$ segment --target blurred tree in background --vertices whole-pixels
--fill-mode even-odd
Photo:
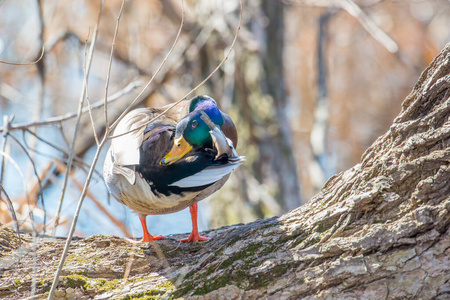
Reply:
[[[229,181],[210,201],[210,228],[277,215],[308,201],[330,176],[359,162],[362,153],[377,137],[385,132],[400,109],[400,104],[424,69],[450,39],[450,3],[445,0],[413,1],[374,0],[304,1],[244,0],[242,26],[233,52],[222,67],[197,93],[211,95],[236,123],[239,135],[238,153],[247,157],[247,162],[234,173]],[[68,113],[76,112],[85,76],[84,66],[102,1],[32,0],[0,1],[0,61],[22,63],[36,60],[44,47],[45,55],[36,64],[21,66],[0,63],[0,112],[4,118],[1,147],[2,173],[1,185],[4,191],[0,205],[0,223],[12,224],[12,215],[7,199],[11,200],[23,229],[31,230],[32,225],[40,232],[51,229],[60,197],[71,203],[70,195],[78,195],[92,157],[91,148],[96,146],[88,113],[82,117],[74,149],[75,158],[67,191],[61,188],[75,128],[75,118],[61,119]],[[104,98],[107,76],[112,77],[107,92],[112,103],[109,107],[109,118],[113,121],[134,98],[153,74],[170,48],[182,19],[180,1],[135,0],[125,2],[113,54],[112,71],[108,73],[111,46],[122,1],[105,1],[87,89],[87,98],[91,105]],[[220,63],[232,42],[239,22],[239,1],[202,0],[185,2],[185,20],[180,40],[154,83],[137,105],[155,107],[175,102],[205,78]],[[132,235],[108,203],[105,189],[95,188],[89,196],[99,213],[91,212],[86,218],[101,225],[105,219],[119,227],[116,234]],[[102,107],[94,111],[97,133],[104,131]],[[70,203],[60,223],[64,224],[71,216]],[[101,186],[101,162],[94,180]],[[39,126],[30,126],[31,122],[41,122]]]

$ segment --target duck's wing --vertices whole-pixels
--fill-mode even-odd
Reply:
[[[111,146],[109,151],[113,162],[110,167],[112,173],[124,176],[130,184],[135,184],[135,169],[142,161],[141,155],[143,151],[143,147],[147,149],[152,147],[159,138],[162,133],[175,129],[175,121],[165,115],[147,125],[144,125],[163,111],[156,109],[139,108],[128,113],[119,123],[114,131],[114,135],[119,137],[112,139]],[[158,151],[158,147],[152,151]]]
[[[234,161],[229,161],[228,163],[220,165],[208,167],[199,172],[170,184],[170,186],[174,186],[182,188],[192,188],[210,185],[220,180],[224,177],[228,175],[241,164],[244,159],[241,157]]]
[[[146,128],[145,124],[151,119],[152,115],[148,109],[140,108],[141,109],[136,109],[128,113],[118,124],[114,131],[114,136],[120,136],[111,140],[111,150],[115,163],[121,166],[138,165],[140,157],[139,149],[142,144],[144,137],[144,132]]]

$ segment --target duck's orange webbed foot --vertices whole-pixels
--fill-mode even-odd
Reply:
[[[155,240],[160,240],[166,238],[163,235],[153,236],[148,232],[146,222],[146,216],[144,215],[139,215],[139,219],[140,219],[143,231],[143,238],[138,242],[151,242]]]
[[[161,235],[155,236],[149,235],[151,236],[145,236],[138,242],[151,242],[156,240],[160,240],[165,238],[165,236]]]
[[[198,231],[196,232],[193,231],[188,238],[182,239],[179,241],[184,242],[190,242],[205,241],[209,240],[212,238],[201,236],[199,235]]]

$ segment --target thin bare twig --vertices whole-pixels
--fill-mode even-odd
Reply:
[[[61,152],[63,154],[64,158],[69,157],[69,153],[52,143],[39,136],[33,132],[29,130],[24,130],[23,133],[28,133],[34,136],[39,140],[44,143],[56,150]],[[80,158],[74,155],[73,159],[77,164],[77,166],[83,169],[83,167],[89,168],[89,165],[86,163]],[[53,158],[54,156],[49,155],[30,147],[26,142],[26,140],[24,136],[24,141],[27,148],[34,152],[43,156]],[[68,162],[61,158],[59,160],[63,161]]]
[[[19,240],[19,244],[21,244],[21,240],[19,223],[17,219],[17,218],[14,207],[11,200],[9,196],[1,184],[0,185],[0,197],[2,193],[5,195],[8,205],[10,209],[11,215],[14,221],[15,226],[16,224],[16,229]],[[1,200],[1,196],[0,198]]]
[[[389,51],[389,52],[394,53],[398,52],[398,46],[396,42],[390,37],[369,17],[354,1],[350,0],[341,0],[339,3],[340,7],[346,11],[360,22],[360,23],[369,34]]]
[[[127,132],[109,137],[111,139],[119,137],[130,133],[135,131],[140,130],[140,128],[144,127],[153,122],[165,114],[174,107],[186,99],[214,75],[218,70],[224,63],[228,58],[230,54],[233,49],[239,33],[241,27],[242,19],[242,11],[243,9],[242,4],[242,0],[240,0],[240,12],[239,23],[233,40],[226,55],[216,68],[200,83],[190,91],[183,97],[171,105],[165,110],[161,113],[141,126],[133,129]],[[112,125],[116,125],[119,120],[118,120]]]
[[[111,126],[112,129],[116,127],[117,125],[129,111],[139,99],[142,95],[148,88],[155,78],[159,73],[169,57],[173,51],[178,41],[182,31],[183,25],[184,27],[185,17],[184,4],[184,0],[181,0],[182,16],[182,18],[180,26],[178,32],[174,41],[170,49],[159,66],[157,70],[141,91],[122,113]],[[106,106],[105,104],[105,108],[106,110]],[[137,128],[138,129],[141,127]]]
[[[85,91],[87,104],[91,125],[93,129],[93,134],[97,147],[99,143],[95,127],[95,123],[93,119],[92,110],[89,98],[88,87],[87,72],[86,68],[87,54],[87,50],[88,36],[85,41],[85,45],[84,50],[85,48],[84,56],[83,71],[84,75],[84,79],[86,83],[85,87]],[[88,35],[89,37],[89,32]]]
[[[32,114],[32,121],[41,121],[44,105],[44,99],[46,79],[46,70],[45,59],[43,58],[35,64],[38,75],[40,81],[40,85],[37,100],[37,105]],[[40,47],[44,49],[44,40],[45,24],[43,20],[43,7],[42,0],[37,0],[38,8],[38,17],[40,30],[39,31],[39,39]],[[36,148],[37,142],[36,138],[30,137],[29,143],[32,148]],[[27,172],[27,177],[30,177],[31,172],[35,172],[29,168]],[[31,296],[35,295],[35,285],[32,285],[32,291]],[[34,159],[34,153],[30,153],[29,156],[31,161],[35,160]],[[35,128],[36,134],[40,128]],[[34,274],[33,272],[33,282],[35,282]]]
[[[78,113],[74,131],[68,159],[67,164],[67,169],[65,175],[60,199],[58,205],[53,232],[53,236],[55,234],[58,224],[61,210],[69,175],[71,168],[74,155],[75,144],[77,136],[82,113],[83,104],[86,94],[86,89],[91,66],[92,63],[95,46],[97,39],[100,17],[95,26],[94,33],[91,44],[89,50],[88,60],[86,64],[86,68],[82,91],[80,97],[79,102]],[[103,14],[102,13],[103,7],[103,1],[102,4],[99,15]]]
[[[16,169],[20,176],[22,180],[23,184],[24,192],[26,196],[27,202],[29,206],[30,207],[31,207],[31,203],[29,197],[29,195],[26,183],[25,177],[19,166],[15,160],[7,153],[2,151],[0,151],[0,155],[7,159],[14,167]],[[34,218],[32,210],[30,208],[29,213],[30,219],[32,223],[32,227],[34,231],[36,230],[34,224]]]
[[[89,71],[87,70],[86,69],[86,61],[88,61],[87,57],[86,56],[86,46],[85,48],[85,55],[83,67],[84,74],[85,78],[84,79],[86,83],[85,87],[86,91],[85,90],[86,95],[86,99],[88,104],[89,114],[91,121],[91,126],[92,124],[94,138],[96,142],[96,143],[98,147],[99,143],[95,127],[95,121],[94,123],[88,92],[88,80],[87,76]],[[100,10],[97,21],[95,30],[95,34],[97,34],[98,27],[103,13],[104,4],[105,0],[102,0]],[[96,36],[94,40],[95,42],[96,38]],[[91,59],[89,60],[92,60],[92,56]]]
[[[125,0],[123,0],[122,3],[118,16],[116,20],[116,26],[115,30],[111,47],[110,57],[108,66],[106,83],[105,84],[105,92],[104,105],[104,109],[105,125],[107,129],[109,126],[108,116],[107,103],[109,85],[111,72],[112,64],[113,57],[115,44],[118,33],[120,22],[121,17],[123,12],[123,9],[125,4]]]
[[[101,150],[107,141],[106,136],[107,132],[109,135],[109,130],[107,130],[104,137],[100,143],[98,147],[85,182],[82,193],[80,196],[78,203],[72,222],[63,252],[56,272],[54,278],[50,292],[48,298],[49,300],[53,299],[53,296],[57,286],[59,279],[68,251],[75,229],[79,215],[80,210],[84,200],[93,174],[100,155]]]
[[[356,19],[371,36],[390,52],[394,53],[398,52],[398,46],[396,42],[390,37],[353,1],[351,0],[280,0],[283,2],[289,4],[294,4],[306,6],[325,7],[338,7],[344,10]]]
[[[29,159],[32,166],[33,171],[37,179],[39,188],[38,197],[39,198],[40,197],[41,198],[42,208],[44,212],[44,218],[43,222],[45,225],[47,218],[47,214],[45,209],[45,205],[43,193],[43,187],[35,164],[33,159],[26,149],[14,135],[10,135],[10,136],[22,150],[28,158]],[[46,230],[44,225],[44,235]],[[36,202],[38,201],[37,199]]]
[[[29,130],[25,130],[23,131],[24,135],[24,141],[25,139],[25,133],[28,133],[32,135],[37,139],[63,154],[64,154],[67,158],[69,153],[63,149],[52,143],[46,140],[38,135],[34,132]],[[27,147],[32,150],[37,152],[37,150],[36,150],[27,144],[26,145]]]
[[[42,52],[41,56],[37,61],[36,65],[41,83],[38,106],[34,114],[35,114],[34,118],[37,122],[41,120],[44,101],[45,85],[45,61],[40,59],[43,57],[44,49],[44,38],[45,24],[43,18],[43,9],[42,0],[38,0],[39,14],[40,34],[39,32],[40,39],[40,43],[42,47]],[[37,280],[37,250],[36,235],[36,231],[33,231],[33,243],[32,243],[34,256],[33,263],[33,272],[31,288],[31,296],[33,299],[36,294]],[[39,186],[40,190],[39,194],[42,196],[42,186],[33,161],[33,157],[26,151],[21,143],[19,144],[22,148],[32,163],[32,167],[34,172],[38,178]],[[41,197],[44,213],[44,225],[46,220],[46,215],[44,203],[43,199]],[[37,140],[33,139],[31,141],[32,145],[36,145]],[[45,225],[44,227],[44,234],[45,232]],[[40,128],[36,128],[36,132],[37,130]],[[37,200],[35,204],[37,204]]]
[[[65,143],[65,147],[68,149],[70,146],[67,138],[64,132],[63,123],[64,122],[59,122],[56,127],[57,127],[59,133]]]
[[[38,122],[32,122],[19,124],[10,126],[9,131],[20,130],[26,130],[30,127],[42,126],[47,125],[52,125],[56,123],[60,123],[67,120],[77,117],[77,112],[71,112],[61,116],[51,117],[45,120]],[[110,103],[117,100],[124,95],[128,93],[138,87],[142,86],[143,82],[139,80],[135,80],[130,83],[121,90],[110,96],[107,103]],[[91,105],[91,109],[95,109],[100,108],[104,106],[104,99],[97,101]],[[90,107],[86,106],[82,108],[82,113],[88,112]],[[0,128],[0,132],[4,132],[4,128]]]
[[[33,65],[37,63],[43,58],[45,51],[44,47],[42,47],[41,53],[38,59],[32,62],[24,63],[17,63],[4,61],[0,60],[0,63],[7,64],[7,65],[22,66],[28,66]]]
[[[104,136],[102,140],[99,144],[90,168],[84,185],[83,190],[80,196],[77,207],[75,211],[73,219],[62,255],[52,283],[48,298],[49,300],[53,299],[53,298],[59,279],[68,251],[75,229],[81,208],[87,193],[90,182],[93,175],[95,171],[95,167],[99,158],[101,150],[106,143],[108,134],[110,133],[110,128],[106,125],[106,130]],[[97,23],[92,43],[91,44],[89,60],[87,66],[87,73],[89,73],[93,53],[96,42],[97,33],[99,24]],[[78,124],[81,115],[82,105],[82,99],[81,99],[78,113],[77,124]],[[65,180],[67,180],[68,175],[70,170],[70,164],[67,165],[68,170],[67,171]],[[86,82],[83,86],[83,90],[82,94],[84,95]],[[72,148],[71,155],[73,154],[74,146],[72,142]],[[88,76],[85,76],[85,81],[88,81]],[[103,9],[103,1],[102,3],[101,10]],[[100,22],[100,17],[97,21]],[[75,134],[74,139],[75,141]]]
[[[12,120],[13,122],[14,117],[13,115],[9,117],[5,115],[3,118],[3,124],[4,122],[3,129],[3,135],[2,146],[1,151],[6,152],[6,148],[7,140],[9,133],[11,125]],[[2,159],[0,163],[0,185],[3,185],[5,162],[4,157],[2,157]]]

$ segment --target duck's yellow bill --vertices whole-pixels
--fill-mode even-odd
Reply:
[[[174,141],[174,145],[167,155],[161,160],[160,164],[169,164],[179,160],[180,159],[193,149],[191,145],[181,136],[181,137],[177,139]]]

